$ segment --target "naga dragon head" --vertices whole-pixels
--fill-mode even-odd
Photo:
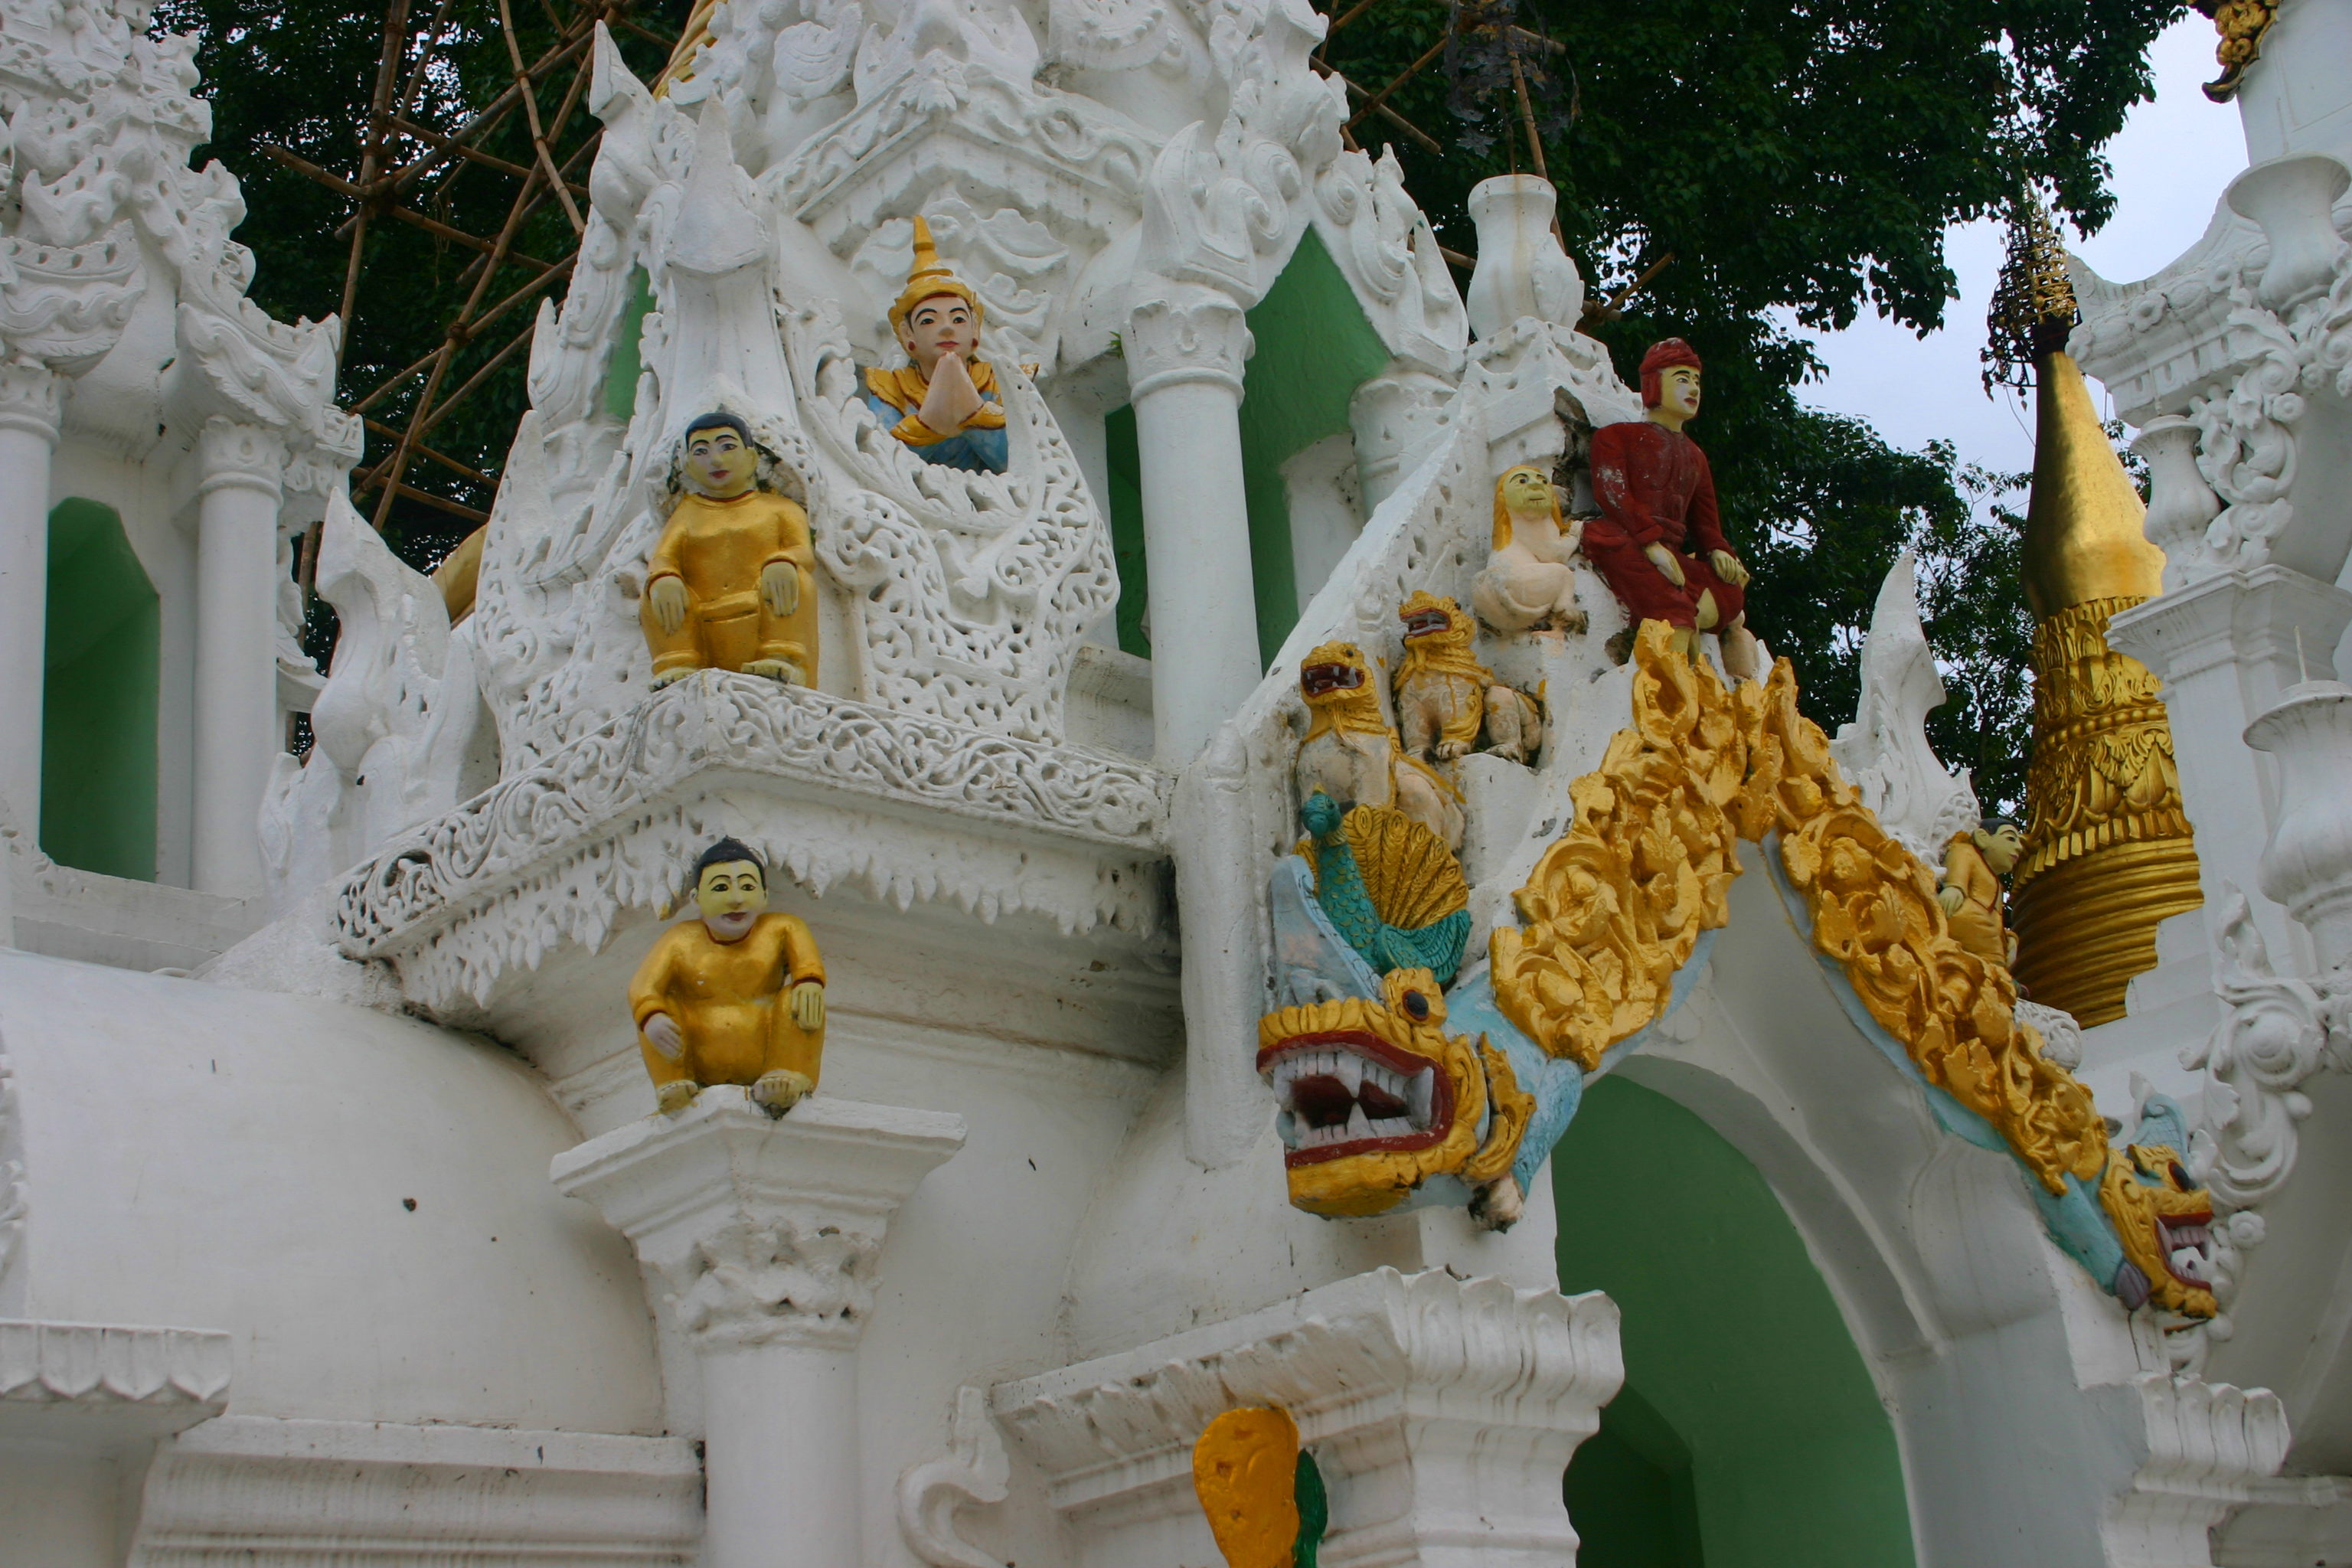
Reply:
[[[1261,1018],[1257,1069],[1280,1103],[1290,1202],[1302,1210],[1330,1216],[1367,1215],[1391,1210],[1430,1176],[1461,1171],[1479,1151],[1481,1123],[1487,1119],[1487,1093],[1479,1054],[1472,1039],[1445,1032],[1446,1004],[1431,971],[1402,968],[1384,976],[1381,1000],[1350,996],[1283,1008]]]
[[[2164,1143],[2137,1143],[2110,1150],[2098,1196],[2126,1256],[2127,1268],[2119,1270],[2114,1291],[2131,1308],[2147,1301],[2167,1311],[2201,1320],[2214,1316],[2218,1309],[2211,1287],[2211,1226],[2213,1213],[2210,1194],[2194,1180],[2174,1146]]]

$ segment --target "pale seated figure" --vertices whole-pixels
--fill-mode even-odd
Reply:
[[[1954,939],[1964,948],[1989,963],[2006,968],[2014,965],[2017,938],[2004,926],[2002,878],[2014,869],[2022,851],[2022,831],[2017,823],[2006,817],[1989,816],[1977,828],[1954,836],[1948,846],[1937,893]]]
[[[866,372],[865,401],[889,427],[891,435],[929,463],[976,471],[1004,472],[1010,458],[1005,416],[992,365],[976,357],[983,311],[976,293],[940,262],[927,221],[915,217],[915,256],[908,284],[889,313],[889,324],[911,363],[901,369],[871,368]]]
[[[732,838],[717,841],[698,858],[694,893],[701,918],[674,926],[658,938],[631,981],[630,1001],[660,1111],[674,1114],[689,1105],[702,1088],[715,1083],[747,1086],[753,1100],[779,1116],[814,1090],[819,1076],[825,1025],[824,973],[816,943],[804,922],[790,915],[767,911],[766,869],[755,852]]]
[[[814,685],[817,677],[817,636],[813,542],[807,513],[798,503],[756,488],[760,452],[743,421],[731,414],[711,413],[692,420],[684,433],[681,468],[693,490],[674,509],[650,557],[640,619],[652,657],[655,690],[705,668],[763,676],[791,685]]]
[[[1557,490],[1543,468],[1523,464],[1506,470],[1496,480],[1490,561],[1473,584],[1472,600],[1478,616],[1496,630],[1512,633],[1548,629],[1581,633],[1588,618],[1578,604],[1571,559],[1577,542],[1563,517]]]

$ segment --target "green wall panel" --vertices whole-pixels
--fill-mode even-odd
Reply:
[[[68,499],[52,510],[49,524],[44,689],[40,845],[60,865],[121,878],[152,881],[155,878],[160,601],[112,509],[89,500]]]
[[[1584,1568],[1705,1562],[1706,1568],[1902,1568],[1915,1561],[1900,1458],[1891,1423],[1831,1294],[1770,1189],[1751,1164],[1698,1117],[1660,1094],[1614,1076],[1594,1084],[1551,1163],[1559,1218],[1558,1257],[1563,1291],[1606,1290],[1621,1306],[1628,1393],[1604,1416],[1605,1445],[1567,1476],[1571,1519],[1601,1545]],[[1696,1543],[1670,1538],[1676,1516],[1696,1519]]]
[[[1298,607],[1286,495],[1280,465],[1312,444],[1350,429],[1349,404],[1358,387],[1385,370],[1390,355],[1317,235],[1309,228],[1271,289],[1246,318],[1255,345],[1245,374],[1241,430],[1261,661],[1269,663],[1297,620]]]

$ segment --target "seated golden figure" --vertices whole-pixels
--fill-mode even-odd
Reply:
[[[664,1113],[681,1111],[709,1084],[747,1085],[754,1100],[779,1116],[814,1089],[820,1070],[825,1025],[824,974],[819,951],[804,921],[766,910],[765,868],[753,850],[730,837],[712,845],[697,861],[695,894],[701,918],[674,926],[658,938],[631,981],[630,999],[645,1063]]]
[[[740,417],[715,412],[692,421],[685,433],[682,467],[693,489],[672,513],[650,558],[640,618],[653,659],[653,689],[658,689],[701,668],[761,675],[792,685],[814,685],[817,677],[817,639],[813,547],[808,515],[798,503],[756,488],[759,450]]]
[[[1989,963],[2007,968],[2013,964],[2016,941],[2003,920],[2003,889],[2000,879],[2014,868],[2022,850],[2022,830],[2011,819],[1987,816],[1979,827],[1953,836],[1948,847],[1937,892],[1953,937],[1961,946]]]

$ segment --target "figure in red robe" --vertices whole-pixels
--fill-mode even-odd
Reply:
[[[1591,437],[1592,489],[1601,515],[1585,522],[1580,547],[1635,623],[1654,618],[1673,626],[1677,647],[1696,659],[1700,633],[1717,632],[1720,638],[1725,669],[1737,680],[1759,675],[1756,638],[1744,626],[1744,591],[1750,575],[1730,549],[1722,531],[1711,474],[1702,449],[1682,429],[1699,409],[1703,363],[1688,343],[1677,337],[1653,344],[1641,363],[1641,378],[1647,419],[1600,427]]]

